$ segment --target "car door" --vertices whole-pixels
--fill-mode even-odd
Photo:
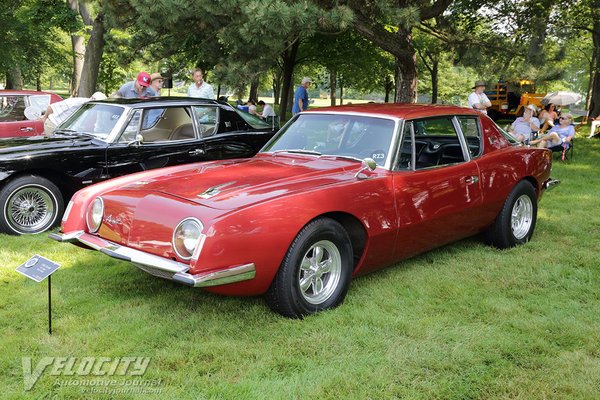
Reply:
[[[133,110],[121,134],[114,143],[108,146],[106,153],[106,175],[110,178],[136,172],[163,167],[183,164],[205,160],[205,154],[204,145],[190,107],[186,106],[165,106]]]
[[[473,234],[482,228],[478,213],[482,206],[482,193],[479,181],[479,169],[477,163],[473,160],[476,150],[470,150],[462,133],[458,119],[453,116],[440,117],[408,121],[404,125],[402,139],[393,173],[395,199],[398,218],[398,233],[395,250],[396,258],[403,258]],[[481,149],[481,136],[479,131],[478,144]]]
[[[30,136],[43,133],[43,124],[39,119],[30,120],[25,117],[25,110],[30,105],[27,96],[19,94],[0,96],[0,137],[11,137]],[[49,104],[50,96],[47,95]]]
[[[263,121],[249,114],[237,111],[224,107],[220,107],[216,124],[210,124],[207,126],[216,128],[210,130],[202,129],[207,159],[212,160],[230,158],[241,158],[250,157],[256,154],[269,139],[273,136],[274,132],[270,126]],[[198,121],[198,125],[202,127],[206,118],[201,115],[200,107],[195,107],[196,113]],[[245,119],[240,115],[244,115]]]

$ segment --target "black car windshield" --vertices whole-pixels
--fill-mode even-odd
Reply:
[[[314,113],[300,114],[293,122],[282,129],[277,135],[262,151],[267,152],[281,152],[288,151],[296,153],[303,151],[309,154],[316,154],[349,157],[361,160],[367,157],[373,158],[379,165],[383,166],[387,160],[392,144],[396,121],[389,119],[343,114]]]
[[[270,129],[272,126],[261,119],[253,115],[243,111],[236,108],[234,108],[237,114],[241,116],[247,123],[255,129]]]
[[[109,104],[95,103],[86,103],[62,124],[55,130],[60,133],[61,130],[65,130],[71,133],[74,132],[87,135],[90,135],[105,141],[112,131],[125,109],[122,107]]]

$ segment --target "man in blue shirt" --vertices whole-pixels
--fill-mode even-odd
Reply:
[[[150,87],[151,81],[151,76],[146,72],[140,72],[135,80],[124,84],[118,91],[114,93],[111,97],[130,98],[141,98],[152,97],[156,96],[156,92]]]
[[[312,82],[310,78],[304,77],[301,82],[301,84],[296,90],[294,96],[294,101],[292,109],[292,114],[294,115],[302,111],[306,111],[308,108],[308,94],[307,89]]]

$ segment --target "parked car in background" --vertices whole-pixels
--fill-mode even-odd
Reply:
[[[251,157],[275,134],[270,126],[261,120],[236,110],[228,104],[212,100],[184,98],[153,98],[148,100],[132,99],[111,99],[86,103],[56,129],[54,135],[0,140],[0,231],[12,234],[40,233],[55,225],[63,214],[64,205],[73,193],[87,185],[131,173],[168,166],[215,159]]]
[[[54,239],[94,249],[120,260],[126,260],[152,275],[225,295],[265,295],[270,308],[287,317],[300,317],[341,304],[353,277],[396,263],[400,260],[459,239],[484,232],[490,244],[503,248],[528,242],[535,230],[538,202],[545,190],[558,182],[550,179],[552,159],[550,150],[524,147],[505,135],[490,118],[470,109],[451,106],[403,104],[370,104],[317,109],[297,115],[252,159],[198,163],[135,174],[85,188],[74,195],[64,216],[60,234],[51,234]]]
[[[38,118],[45,112],[49,104],[61,101],[61,97],[53,93],[24,90],[0,90],[0,138],[10,137],[29,136],[40,135],[44,133],[44,125]],[[26,110],[32,113],[27,115],[38,117],[33,119],[28,119],[26,115]]]

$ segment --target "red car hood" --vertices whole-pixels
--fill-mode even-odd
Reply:
[[[216,209],[228,210],[277,197],[298,191],[305,191],[318,187],[354,179],[354,175],[361,167],[361,163],[355,160],[331,157],[316,157],[311,155],[263,154],[250,159],[230,160],[188,165],[171,173],[147,180],[141,180],[123,187],[128,190],[141,190],[151,192],[158,192],[181,198]]]

